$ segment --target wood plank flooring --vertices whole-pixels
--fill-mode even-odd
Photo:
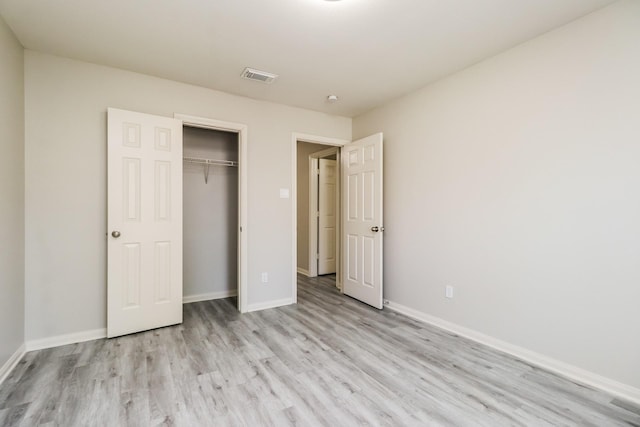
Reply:
[[[372,309],[337,292],[330,277],[310,279],[299,276],[298,305],[240,315],[235,308],[234,298],[184,305],[184,324],[109,340],[105,339],[28,353],[0,388],[0,426],[227,426],[380,426],[640,426],[640,407],[560,377],[473,342],[391,312]]]

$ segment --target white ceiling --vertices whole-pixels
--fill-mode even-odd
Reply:
[[[184,82],[246,96],[340,115],[355,116],[397,97],[609,4],[611,0],[204,0],[0,0],[0,13],[26,48]],[[247,66],[279,74],[278,80],[270,86],[240,78],[240,73]],[[325,101],[328,94],[337,94],[341,100],[333,105]]]

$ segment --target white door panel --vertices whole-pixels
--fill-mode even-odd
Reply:
[[[318,275],[336,273],[336,257],[335,242],[337,221],[336,204],[337,164],[336,160],[319,159],[319,184],[318,189],[319,199],[318,238]]]
[[[108,302],[107,335],[112,337],[175,324],[182,322],[182,124],[180,120],[109,108],[108,113]]]
[[[343,241],[343,263],[344,267],[343,280],[344,293],[375,307],[381,309],[383,305],[382,261],[383,251],[383,148],[382,141],[384,136],[380,133],[345,145],[342,150],[343,196],[343,216],[344,220]]]

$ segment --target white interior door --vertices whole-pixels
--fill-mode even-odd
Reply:
[[[107,335],[112,337],[175,324],[182,323],[182,120],[109,108],[108,113],[108,302]]]
[[[319,275],[336,273],[336,227],[337,223],[336,202],[337,166],[337,160],[319,159],[318,196],[318,270]]]
[[[343,198],[342,208],[343,222],[343,270],[342,268],[344,293],[379,309],[383,307],[383,218],[383,134],[379,133],[345,145],[341,151]]]

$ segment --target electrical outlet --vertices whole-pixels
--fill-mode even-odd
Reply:
[[[261,279],[262,283],[268,283],[268,274],[267,272],[263,272],[261,275]]]
[[[453,298],[453,292],[454,290],[452,286],[446,286],[445,289],[445,294],[446,298]]]

